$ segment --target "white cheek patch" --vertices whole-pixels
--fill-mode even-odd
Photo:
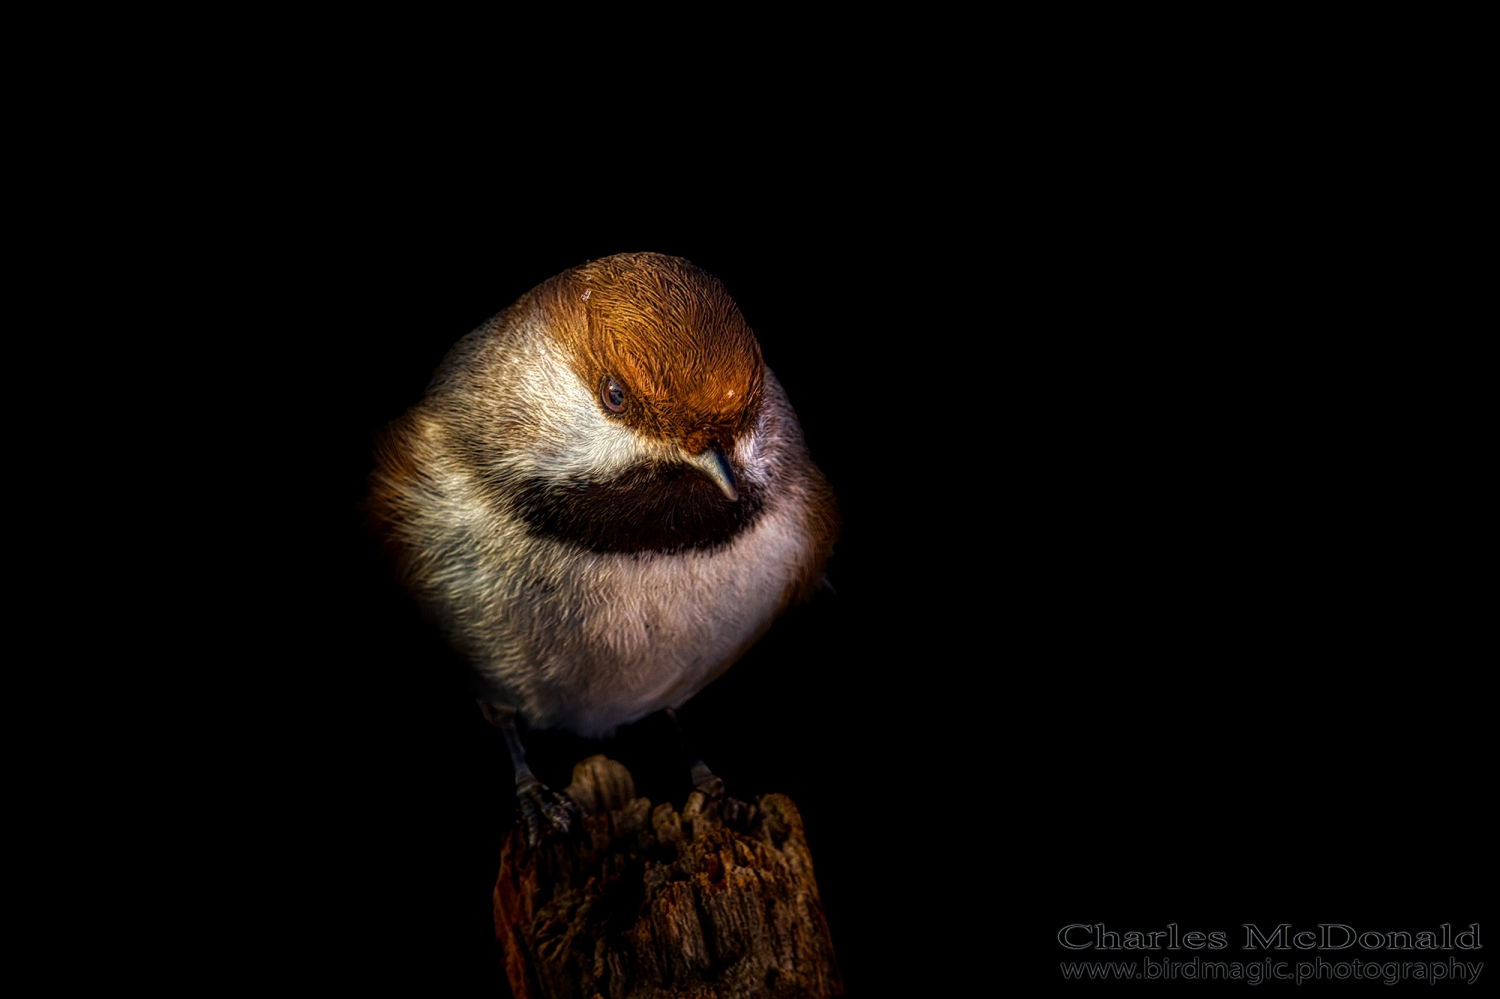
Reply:
[[[761,407],[753,430],[739,438],[733,455],[747,479],[761,485],[769,483],[774,477],[774,466],[780,455],[780,448],[772,442],[778,439],[781,426],[787,423],[795,426],[795,418],[790,416],[790,407],[779,383],[770,369],[766,367]]]
[[[508,471],[551,478],[606,479],[646,459],[671,456],[670,447],[643,437],[620,420],[607,416],[593,389],[584,385],[559,351],[536,344],[531,348],[539,354],[537,362],[518,369],[523,376],[511,385],[523,443],[501,458]]]

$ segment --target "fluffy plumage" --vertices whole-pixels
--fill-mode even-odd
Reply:
[[[685,260],[642,252],[596,260],[552,278],[457,343],[438,369],[423,399],[389,428],[378,446],[370,512],[404,583],[472,667],[480,700],[518,712],[532,727],[561,727],[595,737],[658,710],[678,707],[741,657],[788,604],[809,595],[821,578],[837,532],[838,516],[829,485],[808,456],[795,414],[738,309],[720,283]],[[624,389],[624,411],[613,414],[600,399],[611,378]]]

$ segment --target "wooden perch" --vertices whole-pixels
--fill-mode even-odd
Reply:
[[[522,831],[514,829],[504,841],[494,899],[496,935],[504,945],[506,972],[516,999],[735,999],[839,996],[843,991],[801,821],[793,802],[779,793],[760,797],[736,830],[725,826],[716,803],[693,791],[680,816],[669,802],[655,806],[635,794],[631,773],[619,763],[596,754],[576,765],[566,793],[587,813],[580,836],[549,835],[528,853]]]

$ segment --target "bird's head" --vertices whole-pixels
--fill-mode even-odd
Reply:
[[[592,262],[563,275],[561,292],[575,303],[567,331],[575,371],[585,385],[597,386],[599,415],[624,427],[641,440],[657,462],[680,463],[700,471],[731,501],[738,500],[731,456],[740,437],[754,430],[751,424],[759,409],[764,367],[758,343],[733,300],[718,281],[684,260],[652,254],[631,254]]]
[[[684,259],[639,252],[592,261],[547,281],[453,354],[435,382],[449,409],[458,408],[494,495],[534,528],[601,551],[664,551],[711,546],[728,541],[757,517],[770,468],[764,414],[765,368],[756,338],[721,283]]]

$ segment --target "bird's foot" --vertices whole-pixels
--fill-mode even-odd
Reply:
[[[699,791],[693,791],[689,796],[681,814],[682,822],[691,823],[693,828],[716,828],[722,826],[741,832],[747,832],[755,815],[756,807],[726,794],[712,800]]]
[[[742,828],[748,825],[753,806],[726,794],[726,786],[722,779],[712,773],[706,765],[699,761],[692,766],[691,774],[696,792],[704,797],[699,809],[716,806],[717,815],[725,824],[735,828]]]
[[[733,797],[726,795],[720,800],[720,812],[723,822],[728,826],[739,831],[744,831],[748,828],[750,821],[753,816],[754,806]]]
[[[516,791],[520,813],[519,819],[525,828],[528,847],[534,847],[539,843],[547,827],[566,835],[579,826],[581,814],[577,805],[564,793],[555,792],[533,777],[517,783]]]
[[[723,797],[725,793],[725,785],[721,778],[717,777],[706,765],[699,761],[693,764],[691,771],[691,776],[695,789],[710,800],[717,800]]]

